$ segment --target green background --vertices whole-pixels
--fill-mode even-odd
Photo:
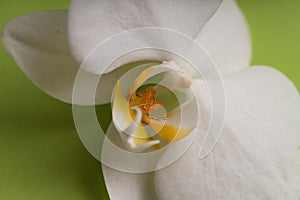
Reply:
[[[7,200],[37,199],[48,200],[56,199],[61,200],[65,199],[80,200],[107,199],[107,197],[99,163],[89,155],[81,143],[74,127],[71,110],[71,106],[60,102],[48,96],[31,83],[21,71],[10,56],[4,50],[0,43],[0,150],[0,199]],[[258,64],[271,65],[286,74],[296,85],[300,90],[300,28],[299,24],[300,14],[300,1],[294,0],[263,0],[239,0],[240,5],[248,20],[253,40],[253,54],[252,65]],[[63,9],[68,7],[68,0],[0,0],[0,27],[14,17],[32,12],[53,9]]]

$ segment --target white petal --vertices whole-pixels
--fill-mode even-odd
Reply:
[[[300,181],[298,172],[300,165],[299,149],[300,111],[300,98],[296,89],[289,80],[279,72],[267,67],[253,67],[242,71],[233,76],[229,76],[224,79],[227,97],[227,112],[224,130],[220,140],[214,149],[206,158],[199,160],[198,155],[201,142],[198,137],[189,150],[178,160],[172,165],[155,173],[154,185],[159,199],[233,199],[255,200],[260,199],[298,199],[300,190],[299,185]],[[208,105],[207,99],[203,98],[202,103]],[[205,117],[211,113],[203,113]]]
[[[118,171],[109,167],[102,165],[102,169],[106,186],[107,188],[110,199],[115,200],[113,199],[119,200],[117,199],[128,200],[141,200],[139,199],[151,200],[156,199],[155,194],[153,183],[154,175],[153,173],[147,173],[139,174],[129,173]],[[124,149],[126,149],[117,131],[112,124],[109,127],[106,135],[114,144]],[[111,155],[111,152],[108,152],[110,148],[110,143],[106,137],[104,142],[103,149],[103,154]]]
[[[199,33],[195,40],[201,44],[208,52],[217,66],[221,73],[224,75],[236,72],[248,66],[249,66],[251,57],[251,45],[250,34],[244,17],[234,0],[224,0],[216,13],[202,29]]]
[[[115,200],[151,200],[155,199],[155,193],[153,185],[153,173],[137,174],[121,172],[102,165],[102,169],[105,181],[106,186],[109,194],[110,199]]]
[[[65,102],[72,103],[72,92],[74,82],[79,66],[73,58],[69,51],[66,31],[67,27],[67,11],[63,10],[58,11],[49,11],[34,13],[14,19],[7,24],[4,28],[2,38],[3,43],[6,49],[12,56],[20,67],[28,77],[34,83],[48,94],[56,98]],[[96,97],[96,103],[99,104],[110,102],[112,91],[117,80],[122,76],[124,72],[141,63],[132,63],[102,76]],[[85,72],[85,76],[89,78],[97,79],[98,76]],[[73,103],[85,104],[83,99],[79,99]]]
[[[24,72],[35,84],[51,96],[66,102],[72,102],[72,92],[74,79],[78,68],[78,66],[69,52],[66,36],[67,11],[62,10],[60,11],[48,11],[30,14],[25,16],[19,17],[11,21],[4,27],[2,38],[4,46]]]
[[[204,24],[205,24],[217,9],[219,7],[221,0],[206,0],[172,1],[148,1],[144,0],[140,1],[134,0],[112,1],[106,0],[101,1],[95,0],[73,0],[70,5],[69,18],[69,36],[72,52],[79,62],[81,62],[95,46],[116,34],[125,31],[136,28],[149,27],[159,27],[166,28],[181,32],[192,38],[196,37]],[[126,60],[128,62],[136,61],[138,59],[145,60],[147,55],[144,54],[140,55],[135,55]],[[127,41],[123,41],[117,45],[129,45]],[[143,36],[135,35],[133,36],[143,41]],[[157,42],[156,38],[151,42]],[[119,65],[126,64],[124,63],[119,63]],[[159,55],[157,58],[162,59]]]

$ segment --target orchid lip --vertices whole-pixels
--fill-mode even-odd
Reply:
[[[195,124],[198,117],[197,111],[182,111],[182,109],[187,109],[186,105],[191,104],[195,105],[193,90],[191,87],[193,79],[173,61],[164,61],[159,64],[138,67],[134,68],[127,72],[118,80],[112,97],[113,103],[113,121],[127,150],[134,152],[153,151],[166,147],[170,143],[178,141],[187,136],[196,127]],[[190,113],[183,117],[181,113],[187,113],[192,112],[195,119],[191,119]]]
[[[159,144],[160,142],[159,140],[155,140],[147,142],[140,144],[139,145],[135,144],[133,135],[135,131],[141,122],[142,120],[142,113],[141,109],[136,106],[130,108],[136,112],[136,116],[134,120],[123,132],[123,134],[125,134],[129,135],[128,139],[126,141],[130,149],[136,152],[144,151],[146,149],[152,146]]]

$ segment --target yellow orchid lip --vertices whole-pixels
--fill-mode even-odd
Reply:
[[[169,63],[174,67],[174,62],[163,62],[162,64],[151,66],[143,70],[130,84],[127,91],[122,91],[122,81],[126,76],[122,77],[117,83],[115,87],[113,101],[113,121],[124,143],[130,151],[141,152],[147,149],[157,149],[161,148],[166,144],[177,141],[183,138],[193,131],[197,123],[193,123],[186,126],[184,121],[189,121],[188,116],[182,116],[181,108],[183,104],[191,103],[193,99],[189,99],[191,91],[190,85],[192,81],[186,74],[179,71],[180,67],[173,68],[169,67]]]

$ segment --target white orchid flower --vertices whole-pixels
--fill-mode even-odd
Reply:
[[[179,104],[183,105],[190,104],[195,108],[195,103],[193,103],[193,94],[191,90],[192,79],[178,67],[174,61],[169,62],[164,62],[160,64],[149,67],[143,70],[132,83],[128,89],[128,93],[124,95],[121,89],[121,85],[127,82],[120,80],[117,82],[114,94],[113,108],[112,110],[114,123],[120,135],[128,149],[134,152],[141,152],[151,147],[156,148],[162,148],[161,139],[154,139],[155,134],[166,142],[176,141],[183,138],[191,132],[197,126],[197,114],[184,120],[184,124],[180,123],[182,114]],[[126,75],[123,79],[129,79]],[[154,134],[151,136],[151,129]],[[189,111],[190,116],[193,112]]]
[[[122,77],[131,67],[121,66],[135,61],[156,60],[148,70],[162,69],[161,65],[165,65],[167,74],[178,68],[179,73],[165,83],[186,83],[183,95],[189,97],[190,88],[197,88],[197,103],[201,105],[200,132],[189,149],[176,161],[166,168],[154,172],[138,174],[121,172],[103,165],[103,172],[110,199],[218,199],[296,199],[300,197],[299,161],[300,99],[296,88],[284,75],[270,67],[262,66],[248,67],[251,56],[251,47],[247,25],[239,9],[233,0],[146,1],[125,0],[121,1],[97,0],[72,0],[69,11],[64,10],[35,13],[14,19],[4,27],[2,39],[5,47],[28,77],[39,87],[51,96],[68,103],[81,103],[72,101],[72,91],[77,71],[87,55],[95,46],[113,35],[132,29],[144,27],[157,27],[171,29],[186,35],[202,45],[213,59],[222,75],[227,98],[225,123],[221,138],[211,153],[203,159],[199,159],[198,155],[201,142],[200,136],[209,125],[208,121],[211,115],[209,93],[202,89],[205,84],[202,79],[190,79],[194,75],[178,62],[163,62],[171,60],[165,54],[158,52],[149,55],[144,52],[138,52],[116,62],[103,74],[101,80],[106,86],[96,95],[96,104],[109,102],[113,94],[113,122],[108,130],[108,134],[118,134],[127,150],[136,152],[151,151],[161,144],[162,139],[172,141],[181,133],[179,127],[169,138],[163,138],[165,134],[161,134],[155,139],[144,127],[149,126],[158,134],[164,124],[158,130],[156,125],[170,116],[166,110],[163,116],[151,116],[151,111],[159,110],[163,104],[155,94],[159,92],[160,79],[154,86],[138,90],[152,77],[158,73],[136,79],[127,87],[127,91],[122,90]],[[173,112],[179,104],[193,105],[195,98],[186,98],[173,106]],[[190,134],[196,124],[190,123],[179,140]],[[94,63],[94,67],[87,69],[91,74],[99,74],[98,63]],[[139,95],[149,94],[148,102]],[[146,102],[149,107],[143,112],[142,107]],[[131,41],[124,41],[120,46],[126,46]],[[176,127],[171,120],[169,125]],[[187,122],[194,121],[188,118]],[[187,106],[184,110],[192,108]]]

